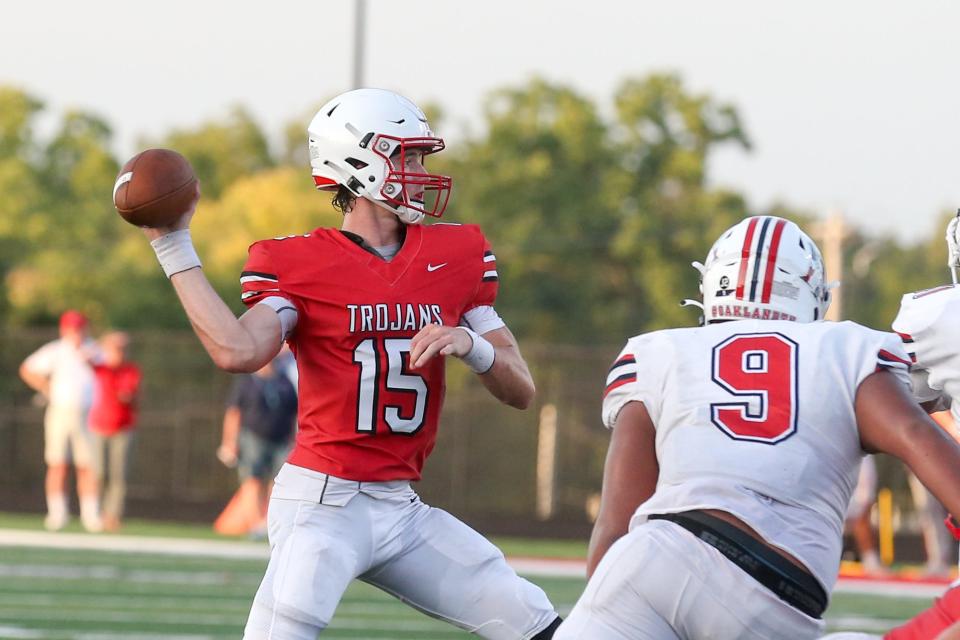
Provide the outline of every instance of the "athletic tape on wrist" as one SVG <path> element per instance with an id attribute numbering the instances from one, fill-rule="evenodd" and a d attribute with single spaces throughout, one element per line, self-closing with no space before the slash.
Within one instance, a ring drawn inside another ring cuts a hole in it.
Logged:
<path id="1" fill-rule="evenodd" d="M 162 236 L 151 241 L 152 246 L 163 270 L 168 278 L 177 273 L 202 266 L 200 259 L 193 246 L 189 229 L 182 229 Z"/>
<path id="2" fill-rule="evenodd" d="M 282 340 L 285 340 L 296 325 L 298 320 L 298 312 L 295 306 L 290 301 L 283 297 L 279 296 L 270 296 L 259 301 L 258 304 L 263 304 L 271 308 L 276 312 L 281 323 Z"/>
<path id="3" fill-rule="evenodd" d="M 472 346 L 469 352 L 460 359 L 476 373 L 481 374 L 485 373 L 491 369 L 495 360 L 495 350 L 492 344 L 487 340 L 472 330 L 466 327 L 460 326 L 458 328 L 466 332 L 472 339 Z"/>

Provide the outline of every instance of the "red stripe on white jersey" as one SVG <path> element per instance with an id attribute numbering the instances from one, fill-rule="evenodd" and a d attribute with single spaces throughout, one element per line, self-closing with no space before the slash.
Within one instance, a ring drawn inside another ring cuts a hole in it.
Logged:
<path id="1" fill-rule="evenodd" d="M 878 353 L 878 357 L 883 360 L 891 361 L 900 363 L 908 367 L 912 364 L 910 361 L 903 359 L 881 348 Z"/>
<path id="2" fill-rule="evenodd" d="M 752 242 L 758 218 L 754 218 L 750 220 L 741 253 L 741 263 L 735 297 L 739 300 L 744 300 L 744 290 Z"/>
<path id="3" fill-rule="evenodd" d="M 764 281 L 761 298 L 761 303 L 769 303 L 771 296 L 774 272 L 778 250 L 783 230 L 786 224 L 786 220 L 779 220 L 776 224 L 773 233 L 770 246 L 768 253 L 764 276 Z"/>
<path id="4" fill-rule="evenodd" d="M 619 378 L 607 385 L 603 394 L 604 398 L 612 391 L 624 385 L 631 383 L 635 383 L 638 377 L 634 374 L 627 374 Z"/>

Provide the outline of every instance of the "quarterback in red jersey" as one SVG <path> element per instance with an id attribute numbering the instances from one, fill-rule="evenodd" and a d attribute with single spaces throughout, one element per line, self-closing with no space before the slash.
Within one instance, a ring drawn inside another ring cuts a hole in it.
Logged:
<path id="1" fill-rule="evenodd" d="M 195 203 L 172 227 L 144 230 L 212 361 L 227 371 L 255 371 L 275 356 L 285 340 L 297 357 L 300 403 L 296 447 L 276 479 L 268 513 L 271 559 L 247 620 L 245 639 L 312 639 L 328 625 L 347 585 L 357 578 L 381 588 L 422 611 L 487 639 L 547 640 L 561 621 L 543 591 L 514 573 L 497 547 L 448 513 L 423 504 L 411 487 L 434 445 L 444 390 L 444 356 L 458 357 L 478 375 L 491 394 L 507 405 L 525 409 L 534 398 L 534 383 L 513 336 L 494 309 L 498 280 L 495 254 L 476 225 L 419 225 L 426 215 L 440 217 L 447 203 L 452 179 L 425 171 L 423 158 L 444 148 L 443 141 L 433 135 L 422 111 L 406 98 L 385 90 L 359 89 L 338 96 L 322 107 L 308 127 L 312 171 L 317 188 L 334 192 L 333 204 L 345 214 L 342 227 L 253 243 L 241 276 L 242 298 L 249 310 L 238 320 L 206 281 L 188 232 Z"/>
<path id="2" fill-rule="evenodd" d="M 444 359 L 435 357 L 416 369 L 408 359 L 413 337 L 426 326 L 456 327 L 460 319 L 492 309 L 498 286 L 495 256 L 477 226 L 436 224 L 432 226 L 410 225 L 396 255 L 388 262 L 337 229 L 320 229 L 306 235 L 254 243 L 241 278 L 245 304 L 252 305 L 277 295 L 297 306 L 298 323 L 291 344 L 301 372 L 313 373 L 300 379 L 302 406 L 297 446 L 289 462 L 347 479 L 368 481 L 419 480 L 424 460 L 433 447 L 444 390 Z M 349 287 L 342 286 L 345 271 L 350 272 Z"/>

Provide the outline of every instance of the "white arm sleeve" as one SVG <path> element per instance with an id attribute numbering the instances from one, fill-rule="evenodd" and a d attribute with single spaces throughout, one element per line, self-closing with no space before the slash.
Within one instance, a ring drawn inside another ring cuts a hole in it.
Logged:
<path id="1" fill-rule="evenodd" d="M 280 296 L 269 296 L 256 303 L 268 306 L 276 312 L 281 323 L 281 328 L 282 340 L 286 340 L 292 330 L 296 327 L 298 320 L 298 312 L 294 304 L 285 298 Z"/>
<path id="2" fill-rule="evenodd" d="M 459 325 L 469 328 L 481 336 L 486 333 L 500 328 L 505 326 L 505 323 L 492 306 L 486 305 L 475 307 L 464 313 L 460 320 Z"/>

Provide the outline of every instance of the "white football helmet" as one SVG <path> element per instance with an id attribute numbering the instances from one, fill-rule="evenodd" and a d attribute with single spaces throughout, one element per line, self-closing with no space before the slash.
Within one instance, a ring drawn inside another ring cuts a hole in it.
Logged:
<path id="1" fill-rule="evenodd" d="M 830 303 L 830 286 L 826 285 L 823 260 L 816 244 L 793 222 L 775 216 L 756 216 L 747 218 L 723 233 L 710 250 L 704 265 L 694 264 L 701 272 L 701 289 L 705 322 L 741 319 L 777 319 L 807 322 L 822 320 Z"/>
<path id="2" fill-rule="evenodd" d="M 341 94 L 324 105 L 313 118 L 308 128 L 309 149 L 312 171 L 317 189 L 334 190 L 342 184 L 353 193 L 393 212 L 406 224 L 419 223 L 425 215 L 441 216 L 447 204 L 452 184 L 450 177 L 422 172 L 411 172 L 407 164 L 408 153 L 432 154 L 444 149 L 444 141 L 433 134 L 422 111 L 410 100 L 387 90 L 364 88 Z M 424 196 L 429 191 L 433 197 L 427 206 Z"/>

